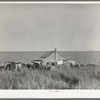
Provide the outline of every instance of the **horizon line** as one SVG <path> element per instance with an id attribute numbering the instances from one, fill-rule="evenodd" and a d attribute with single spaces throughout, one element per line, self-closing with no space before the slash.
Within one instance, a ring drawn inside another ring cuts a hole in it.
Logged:
<path id="1" fill-rule="evenodd" d="M 14 51 L 8 50 L 10 51 L 0 51 L 1 52 L 50 52 L 55 50 L 24 50 L 26 51 L 18 50 L 16 51 L 12 50 Z M 76 52 L 74 51 L 79 52 L 81 51 L 86 52 L 84 51 L 91 52 L 100 52 L 100 50 L 56 50 L 59 52 L 68 52 L 66 51 L 71 52 Z"/>

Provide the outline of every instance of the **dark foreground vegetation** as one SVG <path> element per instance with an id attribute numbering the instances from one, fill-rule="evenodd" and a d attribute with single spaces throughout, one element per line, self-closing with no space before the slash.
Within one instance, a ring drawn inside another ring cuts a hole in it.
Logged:
<path id="1" fill-rule="evenodd" d="M 87 66 L 71 67 L 60 67 L 49 70 L 42 70 L 34 69 L 22 68 L 22 69 L 18 71 L 16 70 L 12 70 L 14 71 L 7 70 L 3 72 L 2 70 L 0 73 L 0 89 L 100 89 L 100 79 L 99 66 L 96 66 L 96 67 L 89 65 L 91 66 Z"/>

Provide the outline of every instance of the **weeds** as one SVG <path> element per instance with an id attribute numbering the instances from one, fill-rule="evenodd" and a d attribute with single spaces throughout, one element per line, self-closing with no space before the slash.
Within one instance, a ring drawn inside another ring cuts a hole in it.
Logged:
<path id="1" fill-rule="evenodd" d="M 57 68 L 60 70 L 53 70 L 49 71 L 45 70 L 34 70 L 30 69 L 32 70 L 25 68 L 23 68 L 19 71 L 10 71 L 0 72 L 0 89 L 99 89 L 100 87 L 100 74 L 96 75 L 95 74 L 94 68 L 90 67 L 86 68 L 88 67 L 73 68 L 67 67 L 66 66 L 62 68 Z"/>

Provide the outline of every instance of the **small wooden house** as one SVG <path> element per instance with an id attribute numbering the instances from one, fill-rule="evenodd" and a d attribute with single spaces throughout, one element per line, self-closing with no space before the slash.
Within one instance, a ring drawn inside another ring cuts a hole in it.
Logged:
<path id="1" fill-rule="evenodd" d="M 57 49 L 56 49 L 50 53 L 47 57 L 42 60 L 42 65 L 47 65 L 48 63 L 52 63 L 54 65 L 62 64 L 63 66 L 63 61 L 66 60 L 65 58 L 60 55 L 57 51 Z"/>

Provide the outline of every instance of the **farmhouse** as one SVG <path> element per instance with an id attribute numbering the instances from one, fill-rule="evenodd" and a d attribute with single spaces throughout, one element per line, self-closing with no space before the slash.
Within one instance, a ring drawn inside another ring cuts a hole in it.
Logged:
<path id="1" fill-rule="evenodd" d="M 51 53 L 42 60 L 42 65 L 47 65 L 51 63 L 53 64 L 51 65 L 63 65 L 64 61 L 66 61 L 66 59 L 60 55 L 57 51 L 57 49 L 53 50 L 55 51 L 51 51 Z"/>
<path id="2" fill-rule="evenodd" d="M 34 64 L 42 65 L 41 64 L 44 66 L 52 66 L 50 65 L 54 66 L 57 65 L 58 66 L 67 65 L 65 66 L 70 66 L 71 64 L 75 65 L 75 61 L 68 60 L 61 55 L 60 56 L 59 51 L 58 53 L 56 47 L 55 50 L 50 52 L 50 53 L 46 55 L 41 57 L 37 60 L 37 59 L 32 60 L 31 62 Z"/>

